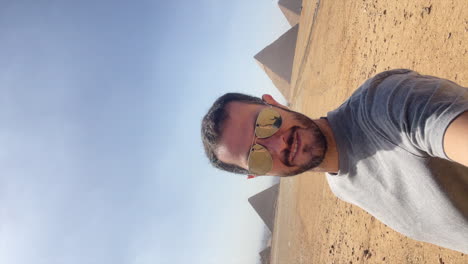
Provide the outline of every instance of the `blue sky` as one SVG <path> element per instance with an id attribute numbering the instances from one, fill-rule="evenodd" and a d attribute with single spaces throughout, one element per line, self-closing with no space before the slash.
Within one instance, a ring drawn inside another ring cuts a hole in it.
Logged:
<path id="1" fill-rule="evenodd" d="M 163 263 L 256 263 L 264 225 L 248 203 L 247 198 L 271 185 L 271 179 L 246 180 L 241 176 L 227 174 L 211 168 L 203 153 L 199 135 L 201 118 L 216 98 L 229 90 L 257 95 L 268 93 L 280 97 L 268 78 L 253 60 L 253 56 L 289 28 L 275 1 L 221 1 L 211 0 L 189 1 L 41 1 L 0 0 L 0 147 L 0 263 L 19 264 L 28 263 L 126 263 L 130 264 Z"/>

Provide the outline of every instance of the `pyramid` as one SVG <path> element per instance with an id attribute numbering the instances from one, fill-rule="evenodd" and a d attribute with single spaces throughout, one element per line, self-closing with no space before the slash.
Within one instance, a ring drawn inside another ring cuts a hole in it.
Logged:
<path id="1" fill-rule="evenodd" d="M 299 25 L 297 24 L 257 54 L 254 57 L 270 78 L 274 84 L 287 100 L 290 101 L 289 95 L 291 89 L 290 85 L 297 38 Z"/>
<path id="2" fill-rule="evenodd" d="M 271 247 L 268 247 L 264 249 L 264 250 L 259 253 L 261 262 L 259 263 L 264 264 L 270 264 L 271 252 Z"/>
<path id="3" fill-rule="evenodd" d="M 302 7 L 302 0 L 279 0 L 278 5 L 281 10 L 285 16 L 291 26 L 293 26 L 299 23 Z"/>
<path id="4" fill-rule="evenodd" d="M 248 200 L 251 205 L 269 229 L 271 231 L 273 230 L 274 224 L 276 205 L 279 189 L 279 184 L 276 184 L 271 187 L 249 198 Z"/>

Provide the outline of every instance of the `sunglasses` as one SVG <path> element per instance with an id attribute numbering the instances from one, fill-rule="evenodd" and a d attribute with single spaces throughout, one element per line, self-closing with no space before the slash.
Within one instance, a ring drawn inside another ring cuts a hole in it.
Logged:
<path id="1" fill-rule="evenodd" d="M 277 111 L 270 107 L 265 109 L 261 110 L 257 117 L 255 124 L 255 133 L 251 148 L 249 153 L 248 160 L 248 166 L 249 172 L 255 175 L 264 175 L 269 172 L 272 168 L 273 164 L 273 160 L 271 155 L 267 149 L 263 146 L 256 143 L 256 138 L 266 138 L 270 137 L 276 133 L 281 126 L 282 122 L 282 117 Z"/>

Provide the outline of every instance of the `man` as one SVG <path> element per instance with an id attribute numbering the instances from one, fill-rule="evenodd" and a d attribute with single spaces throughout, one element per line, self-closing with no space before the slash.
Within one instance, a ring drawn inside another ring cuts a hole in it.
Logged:
<path id="1" fill-rule="evenodd" d="M 337 109 L 328 113 L 326 118 L 313 120 L 278 103 L 270 95 L 264 95 L 262 99 L 240 94 L 227 94 L 219 98 L 213 105 L 202 121 L 202 138 L 207 156 L 215 167 L 235 173 L 261 175 L 292 176 L 309 170 L 325 172 L 330 187 L 334 194 L 341 199 L 359 206 L 393 229 L 414 239 L 431 243 L 463 252 L 468 254 L 468 90 L 450 81 L 429 76 L 424 76 L 410 70 L 399 69 L 383 72 L 368 80 L 347 100 Z"/>

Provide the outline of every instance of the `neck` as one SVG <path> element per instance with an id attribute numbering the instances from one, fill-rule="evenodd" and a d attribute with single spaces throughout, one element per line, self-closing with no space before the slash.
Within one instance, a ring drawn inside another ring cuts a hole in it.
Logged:
<path id="1" fill-rule="evenodd" d="M 339 152 L 338 154 L 336 143 L 333 132 L 331 128 L 327 119 L 319 119 L 317 120 L 313 120 L 317 125 L 320 129 L 324 135 L 327 142 L 327 151 L 325 155 L 324 159 L 320 165 L 310 171 L 321 172 L 337 173 L 339 169 Z"/>

